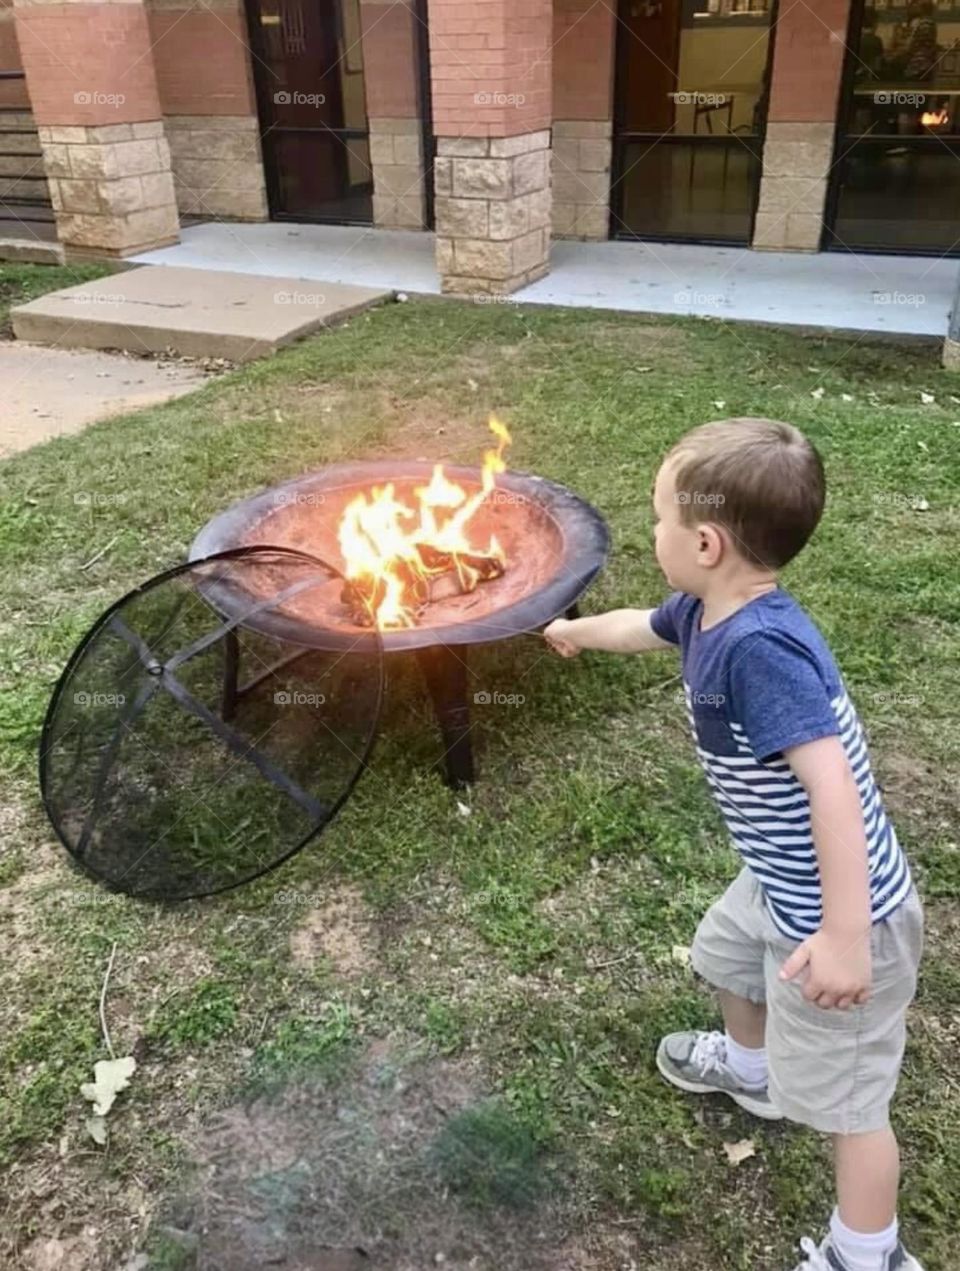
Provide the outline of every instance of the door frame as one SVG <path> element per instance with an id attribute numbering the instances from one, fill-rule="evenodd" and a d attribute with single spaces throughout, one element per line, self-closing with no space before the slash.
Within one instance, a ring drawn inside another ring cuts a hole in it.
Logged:
<path id="1" fill-rule="evenodd" d="M 950 249 L 918 246 L 858 246 L 845 243 L 837 237 L 835 228 L 839 209 L 844 163 L 847 153 L 857 145 L 847 130 L 854 108 L 855 63 L 860 40 L 855 47 L 852 40 L 853 33 L 860 30 L 867 0 L 851 0 L 837 108 L 831 162 L 824 213 L 824 224 L 820 250 L 861 255 L 890 255 L 942 257 L 950 259 L 960 257 L 960 242 L 955 242 Z M 951 146 L 945 137 L 932 135 L 924 137 L 900 137 L 897 143 L 920 153 L 927 151 L 936 153 L 944 146 L 960 160 L 960 135 L 953 138 Z M 904 92 L 915 91 L 905 84 Z M 848 148 L 839 160 L 844 144 Z M 934 88 L 930 95 L 937 96 Z"/>
<path id="2" fill-rule="evenodd" d="M 737 143 L 735 134 L 703 134 L 695 138 L 689 134 L 660 134 L 648 132 L 626 132 L 622 126 L 623 100 L 621 86 L 624 69 L 620 51 L 622 37 L 621 32 L 620 7 L 629 0 L 618 0 L 617 9 L 614 81 L 611 186 L 609 205 L 609 238 L 624 241 L 666 242 L 741 247 L 752 245 L 763 174 L 763 155 L 766 137 L 780 0 L 772 0 L 768 28 L 768 40 L 761 92 L 756 105 L 761 126 L 754 138 L 757 142 L 756 173 L 751 201 L 748 235 L 746 241 L 719 236 L 706 236 L 695 238 L 673 234 L 636 234 L 626 228 L 622 218 L 624 195 L 623 178 L 630 169 L 626 165 L 626 149 L 631 142 L 648 141 L 650 146 L 692 144 L 704 148 L 711 146 L 732 149 Z M 686 0 L 680 0 L 681 19 Z"/>
<path id="3" fill-rule="evenodd" d="M 330 133 L 340 140 L 365 139 L 369 137 L 369 129 L 289 126 L 265 126 L 272 100 L 272 87 L 268 82 L 269 61 L 266 52 L 260 19 L 259 0 L 243 0 L 251 58 L 251 69 L 256 99 L 258 128 L 270 220 L 369 227 L 373 220 L 358 220 L 339 217 L 285 212 L 280 208 L 281 171 L 275 148 L 269 141 L 270 134 Z M 338 37 L 342 36 L 341 9 L 338 1 L 334 9 Z M 366 100 L 364 100 L 364 112 L 366 117 Z"/>

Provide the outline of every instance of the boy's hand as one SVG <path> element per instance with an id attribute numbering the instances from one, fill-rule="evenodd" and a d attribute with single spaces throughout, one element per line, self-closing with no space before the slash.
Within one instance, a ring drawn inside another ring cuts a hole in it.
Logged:
<path id="1" fill-rule="evenodd" d="M 802 985 L 803 998 L 824 1009 L 844 1009 L 867 1002 L 871 992 L 872 968 L 869 929 L 865 932 L 840 934 L 821 927 L 814 935 L 803 941 L 782 966 L 779 978 L 792 981 L 805 968 L 807 973 Z"/>
<path id="2" fill-rule="evenodd" d="M 581 652 L 581 648 L 569 638 L 569 629 L 573 624 L 569 619 L 557 618 L 545 628 L 543 635 L 549 646 L 560 655 L 568 658 L 575 656 Z"/>

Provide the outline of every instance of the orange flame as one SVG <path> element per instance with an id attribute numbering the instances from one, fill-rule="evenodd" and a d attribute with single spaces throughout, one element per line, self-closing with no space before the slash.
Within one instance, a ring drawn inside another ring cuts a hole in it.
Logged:
<path id="1" fill-rule="evenodd" d="M 930 112 L 925 111 L 921 115 L 921 125 L 929 127 L 940 126 L 948 122 L 948 110 L 944 107 L 936 111 Z"/>
<path id="2" fill-rule="evenodd" d="M 337 531 L 345 566 L 344 574 L 370 602 L 379 629 L 415 626 L 419 609 L 429 596 L 431 578 L 444 573 L 453 573 L 460 591 L 472 591 L 483 578 L 498 575 L 506 564 L 505 554 L 493 534 L 484 546 L 471 540 L 469 522 L 496 484 L 496 476 L 507 468 L 502 454 L 511 441 L 507 428 L 493 415 L 488 424 L 497 439 L 497 448 L 485 451 L 480 489 L 471 495 L 446 476 L 442 464 L 436 464 L 429 484 L 414 489 L 417 503 L 414 508 L 397 498 L 393 482 L 358 495 L 345 508 Z"/>

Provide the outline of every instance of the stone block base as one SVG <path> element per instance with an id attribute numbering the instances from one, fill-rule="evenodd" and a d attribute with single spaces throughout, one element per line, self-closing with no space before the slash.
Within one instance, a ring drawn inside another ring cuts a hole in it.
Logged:
<path id="1" fill-rule="evenodd" d="M 507 294 L 541 277 L 548 271 L 551 209 L 550 170 L 550 133 L 545 130 L 503 138 L 438 138 L 435 165 L 436 256 L 442 291 L 457 294 Z"/>
<path id="2" fill-rule="evenodd" d="M 609 236 L 609 212 L 612 148 L 612 121 L 556 120 L 553 125 L 553 201 L 552 222 L 554 238 L 605 241 Z"/>
<path id="3" fill-rule="evenodd" d="M 942 351 L 942 364 L 945 369 L 953 371 L 960 371 L 960 342 L 949 337 L 945 339 Z"/>
<path id="4" fill-rule="evenodd" d="M 58 230 L 66 259 L 92 259 L 121 257 L 179 240 L 179 224 L 170 169 L 170 159 L 161 121 L 100 126 L 51 126 L 38 129 Z"/>
<path id="5" fill-rule="evenodd" d="M 172 115 L 165 118 L 166 135 L 169 143 L 177 206 L 181 215 L 213 216 L 222 219 L 245 221 L 264 221 L 269 215 L 257 117 L 253 116 L 202 116 Z"/>
<path id="6" fill-rule="evenodd" d="M 767 127 L 763 158 L 763 171 L 752 245 L 755 249 L 770 250 L 818 251 L 823 231 L 823 217 L 829 174 L 833 156 L 834 128 L 833 123 L 770 123 Z"/>
<path id="7" fill-rule="evenodd" d="M 369 118 L 369 135 L 370 166 L 373 174 L 373 221 L 376 226 L 382 228 L 423 229 L 425 225 L 425 195 L 421 121 L 415 118 Z"/>

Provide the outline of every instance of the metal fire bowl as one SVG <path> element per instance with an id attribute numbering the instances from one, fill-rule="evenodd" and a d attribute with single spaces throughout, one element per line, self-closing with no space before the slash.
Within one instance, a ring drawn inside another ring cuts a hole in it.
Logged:
<path id="1" fill-rule="evenodd" d="M 608 528 L 597 510 L 563 486 L 537 476 L 511 471 L 497 476 L 497 486 L 472 520 L 474 542 L 485 543 L 493 532 L 506 553 L 507 570 L 500 578 L 480 584 L 473 593 L 438 600 L 427 606 L 417 627 L 383 631 L 384 652 L 418 649 L 436 645 L 464 645 L 501 640 L 542 627 L 574 604 L 605 563 L 609 542 Z M 203 527 L 190 548 L 191 561 L 230 549 L 266 545 L 297 549 L 343 569 L 336 531 L 346 504 L 359 493 L 392 482 L 397 496 L 414 503 L 414 488 L 428 484 L 434 465 L 429 462 L 388 460 L 334 465 L 267 490 L 224 511 Z M 243 570 L 243 586 L 222 579 L 205 584 L 203 593 L 228 616 L 244 617 L 242 625 L 307 648 L 344 652 L 363 647 L 365 629 L 353 623 L 341 599 L 337 580 L 290 599 L 264 613 L 249 615 L 250 606 L 283 590 L 282 563 Z M 445 473 L 470 493 L 481 488 L 479 468 L 445 466 Z"/>

